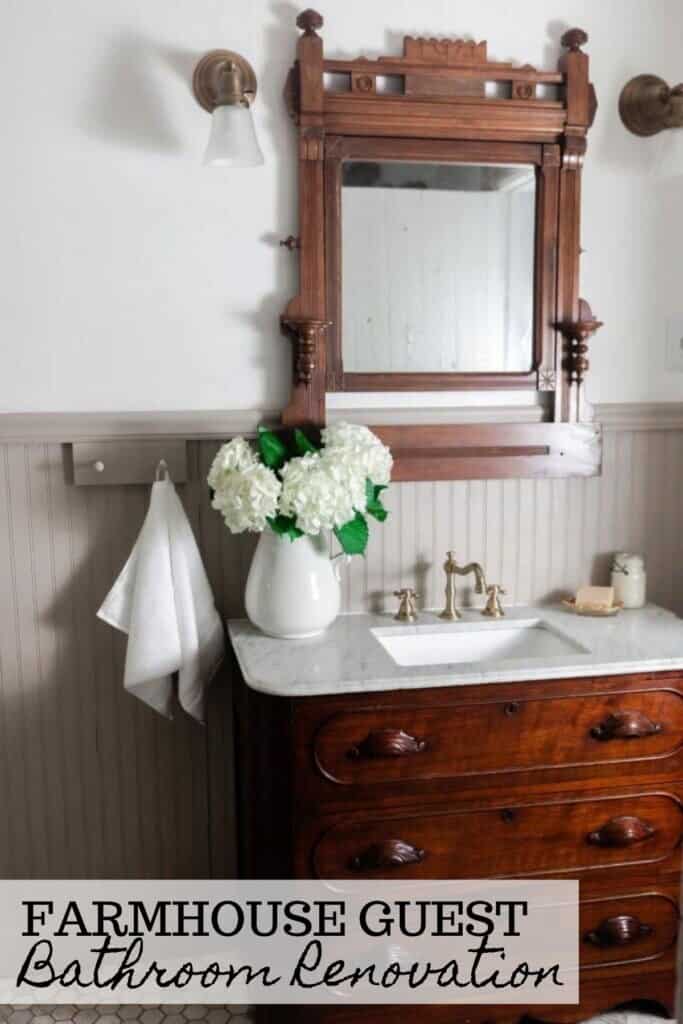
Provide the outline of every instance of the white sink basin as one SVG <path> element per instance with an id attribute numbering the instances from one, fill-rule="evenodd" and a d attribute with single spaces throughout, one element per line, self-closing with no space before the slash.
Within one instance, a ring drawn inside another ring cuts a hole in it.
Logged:
<path id="1" fill-rule="evenodd" d="M 570 654 L 588 654 L 587 649 L 538 618 L 524 620 L 485 622 L 462 622 L 440 625 L 387 627 L 375 628 L 371 631 L 396 663 L 401 666 L 420 666 L 444 664 L 458 664 L 507 660 L 545 659 Z"/>

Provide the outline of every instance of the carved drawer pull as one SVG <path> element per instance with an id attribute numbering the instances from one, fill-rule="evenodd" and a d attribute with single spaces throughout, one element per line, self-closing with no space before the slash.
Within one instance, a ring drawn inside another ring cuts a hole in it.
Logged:
<path id="1" fill-rule="evenodd" d="M 655 835 L 655 829 L 648 823 L 635 816 L 619 816 L 609 820 L 598 829 L 589 833 L 586 840 L 590 843 L 608 848 L 626 847 L 645 840 Z"/>
<path id="2" fill-rule="evenodd" d="M 653 933 L 653 927 L 643 923 L 635 916 L 625 914 L 605 919 L 596 928 L 585 935 L 585 941 L 602 948 L 606 948 L 630 944 Z"/>
<path id="3" fill-rule="evenodd" d="M 662 724 L 653 722 L 643 712 L 623 710 L 611 714 L 601 723 L 590 730 L 592 736 L 596 739 L 606 741 L 617 739 L 631 739 L 647 737 L 662 732 Z"/>
<path id="4" fill-rule="evenodd" d="M 364 758 L 370 759 L 375 758 L 400 757 L 423 752 L 427 746 L 426 740 L 414 737 L 400 729 L 385 728 L 378 730 L 371 731 L 362 742 L 350 748 L 348 756 L 355 759 Z"/>
<path id="5" fill-rule="evenodd" d="M 409 864 L 419 863 L 424 859 L 425 851 L 401 840 L 386 840 L 371 845 L 359 855 L 353 857 L 350 862 L 351 869 L 362 870 L 398 867 Z"/>

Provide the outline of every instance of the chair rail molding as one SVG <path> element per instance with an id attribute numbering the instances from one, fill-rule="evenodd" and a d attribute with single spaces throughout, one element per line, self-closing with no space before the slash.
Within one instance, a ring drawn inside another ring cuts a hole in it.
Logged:
<path id="1" fill-rule="evenodd" d="M 280 412 L 274 409 L 249 408 L 229 410 L 146 412 L 64 412 L 0 413 L 0 443 L 54 443 L 125 438 L 149 439 L 159 437 L 193 440 L 219 440 L 239 434 L 254 436 L 259 424 L 278 424 Z M 486 407 L 373 409 L 357 408 L 331 410 L 330 420 L 348 419 L 372 425 L 386 424 L 388 414 L 397 422 L 416 425 L 446 422 L 512 423 L 541 422 L 541 409 L 536 406 L 487 405 Z M 594 406 L 596 422 L 607 430 L 683 430 L 683 402 L 600 403 Z"/>
<path id="2" fill-rule="evenodd" d="M 175 438 L 185 440 L 218 440 L 238 434 L 255 435 L 259 424 L 277 424 L 280 412 L 273 410 L 252 408 L 240 410 L 144 412 L 76 412 L 0 413 L 0 443 L 36 443 L 45 442 L 64 443 L 82 441 L 128 438 L 150 439 L 156 437 Z"/>
<path id="3" fill-rule="evenodd" d="M 643 403 L 613 403 L 594 406 L 597 420 L 605 430 L 676 430 L 683 429 L 683 402 L 647 402 Z"/>

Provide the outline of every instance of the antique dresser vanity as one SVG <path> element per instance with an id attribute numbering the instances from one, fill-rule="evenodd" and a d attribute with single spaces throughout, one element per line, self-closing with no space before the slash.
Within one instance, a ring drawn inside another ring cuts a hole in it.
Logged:
<path id="1" fill-rule="evenodd" d="M 265 637 L 246 622 L 231 622 L 230 631 L 243 672 L 236 693 L 241 799 L 242 873 L 248 877 L 345 879 L 372 878 L 568 877 L 580 879 L 581 1004 L 577 1007 L 528 1007 L 530 1016 L 549 1021 L 577 1021 L 637 999 L 673 1014 L 683 818 L 683 623 L 671 613 L 649 608 L 623 615 L 607 625 L 548 608 L 534 613 L 592 653 L 568 655 L 566 662 L 521 661 L 487 665 L 397 667 L 372 632 L 373 627 L 388 630 L 397 626 L 391 616 L 342 616 L 322 638 L 294 643 Z M 424 1007 L 341 1010 L 323 1007 L 271 1010 L 272 1020 L 377 1022 L 418 1018 L 423 1022 L 518 1021 L 524 1014 L 520 1007 L 488 1008 Z M 509 608 L 504 623 L 517 623 L 531 613 Z M 478 611 L 466 612 L 465 626 L 482 622 Z M 440 620 L 423 611 L 418 624 L 432 626 Z M 623 671 L 640 662 L 640 671 Z"/>
<path id="2" fill-rule="evenodd" d="M 395 453 L 395 481 L 592 475 L 600 472 L 600 431 L 584 394 L 589 339 L 600 326 L 579 294 L 581 173 L 587 135 L 597 107 L 581 29 L 565 32 L 558 71 L 490 61 L 486 43 L 406 37 L 402 57 L 332 59 L 323 55 L 321 15 L 309 10 L 300 14 L 297 59 L 285 87 L 288 109 L 298 129 L 299 232 L 283 242 L 299 260 L 299 290 L 282 315 L 282 328 L 292 343 L 293 386 L 283 425 L 321 428 L 349 397 L 361 396 L 374 411 L 367 421 Z M 494 664 L 397 665 L 372 630 L 396 625 L 390 616 L 344 616 L 320 639 L 292 643 L 265 638 L 246 622 L 230 624 L 241 673 L 236 700 L 243 875 L 254 877 L 367 878 L 570 877 L 581 881 L 581 1005 L 573 1008 L 528 1008 L 531 1016 L 552 1021 L 577 1021 L 632 1000 L 647 1000 L 661 1012 L 673 1012 L 683 787 L 683 628 L 674 615 L 651 608 L 596 624 L 553 609 L 533 613 L 574 634 L 580 649 L 565 658 Z M 263 1009 L 263 1019 L 302 1021 L 517 1021 L 521 1008 L 324 1009 Z M 467 391 L 489 395 L 484 405 L 495 406 L 499 396 L 527 392 L 531 413 L 461 416 L 454 401 L 436 403 L 435 395 Z M 461 537 L 447 539 L 464 560 L 482 555 L 461 550 Z M 421 609 L 420 624 L 440 621 Z M 413 415 L 417 394 L 426 410 Z M 511 608 L 506 621 L 525 614 Z M 400 567 L 408 581 L 414 566 Z"/>

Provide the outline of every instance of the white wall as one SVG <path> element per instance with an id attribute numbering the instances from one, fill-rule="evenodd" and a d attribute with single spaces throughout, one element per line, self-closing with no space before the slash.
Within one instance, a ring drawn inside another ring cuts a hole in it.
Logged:
<path id="1" fill-rule="evenodd" d="M 0 123 L 2 127 L 0 265 L 0 411 L 207 409 L 280 405 L 286 399 L 289 367 L 287 345 L 278 333 L 277 315 L 295 288 L 295 259 L 277 248 L 277 239 L 297 229 L 294 202 L 294 134 L 282 106 L 281 88 L 294 51 L 296 6 L 285 2 L 206 0 L 58 0 L 3 0 L 0 64 Z M 601 107 L 591 138 L 585 176 L 583 291 L 607 325 L 592 345 L 590 395 L 593 402 L 672 400 L 683 398 L 683 373 L 669 374 L 665 359 L 666 317 L 683 313 L 679 244 L 683 233 L 683 139 L 639 140 L 623 131 L 615 110 L 619 89 L 632 74 L 652 70 L 672 82 L 680 80 L 683 10 L 679 0 L 562 0 L 555 18 L 546 0 L 459 0 L 457 6 L 444 0 L 327 0 L 323 7 L 327 52 L 338 55 L 399 53 L 403 33 L 488 37 L 490 57 L 555 66 L 561 32 L 572 23 L 586 28 Z M 215 177 L 198 166 L 209 122 L 192 98 L 188 85 L 195 59 L 212 47 L 231 47 L 250 57 L 258 73 L 260 90 L 255 112 L 267 162 L 266 167 Z M 679 177 L 672 177 L 665 154 L 678 143 Z"/>

